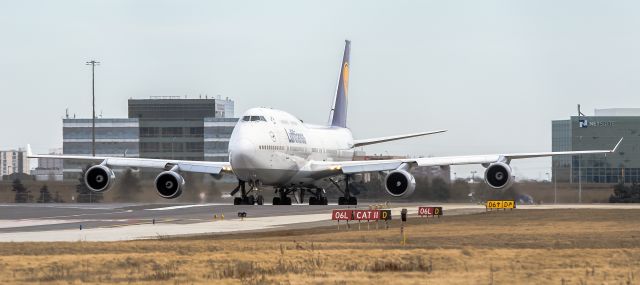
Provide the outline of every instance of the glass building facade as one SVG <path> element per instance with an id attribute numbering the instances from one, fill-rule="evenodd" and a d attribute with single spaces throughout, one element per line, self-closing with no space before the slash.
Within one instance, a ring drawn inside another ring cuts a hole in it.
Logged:
<path id="1" fill-rule="evenodd" d="M 233 116 L 234 103 L 231 99 L 210 98 L 189 99 L 178 97 L 153 97 L 149 99 L 129 99 L 128 104 L 128 118 L 118 119 L 96 118 L 96 156 L 120 156 L 135 157 L 204 161 L 228 161 L 228 143 L 237 119 L 229 116 Z M 63 119 L 63 153 L 67 155 L 92 155 L 92 119 L 68 119 Z M 64 161 L 64 178 L 78 177 L 77 175 L 86 164 L 82 162 Z"/>
<path id="2" fill-rule="evenodd" d="M 605 183 L 612 184 L 622 182 L 628 183 L 640 182 L 640 116 L 598 116 L 594 116 L 574 116 L 567 120 L 552 121 L 552 151 L 604 150 L 611 149 L 623 137 L 625 138 L 615 153 L 605 155 L 601 154 L 564 156 L 556 156 L 552 158 L 552 172 L 557 182 L 584 183 Z"/>
<path id="3" fill-rule="evenodd" d="M 204 126 L 205 118 L 214 118 L 218 115 L 224 117 L 225 113 L 224 106 L 216 108 L 216 99 L 181 99 L 171 97 L 167 98 L 137 99 L 129 99 L 129 117 L 140 119 L 140 149 L 141 157 L 150 158 L 192 160 L 200 161 L 205 160 L 204 149 Z"/>
<path id="4" fill-rule="evenodd" d="M 95 118 L 95 140 L 96 156 L 131 157 L 139 157 L 139 123 L 137 119 L 107 118 Z M 66 155 L 83 155 L 88 156 L 92 155 L 92 119 L 72 119 L 63 119 L 63 153 Z M 86 162 L 64 160 L 64 178 L 74 177 L 86 166 Z"/>

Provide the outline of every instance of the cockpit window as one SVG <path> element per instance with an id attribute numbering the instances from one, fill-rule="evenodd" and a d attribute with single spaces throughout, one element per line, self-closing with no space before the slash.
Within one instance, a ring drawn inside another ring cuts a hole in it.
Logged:
<path id="1" fill-rule="evenodd" d="M 267 121 L 264 116 L 243 116 L 242 121 L 246 122 L 250 121 L 254 122 L 257 121 L 261 121 L 265 122 Z"/>

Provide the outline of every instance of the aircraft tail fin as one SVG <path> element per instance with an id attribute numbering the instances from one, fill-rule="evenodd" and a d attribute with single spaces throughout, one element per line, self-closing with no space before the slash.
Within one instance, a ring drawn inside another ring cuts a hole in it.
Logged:
<path id="1" fill-rule="evenodd" d="M 331 122 L 331 126 L 334 126 L 346 128 L 347 111 L 348 91 L 349 75 L 349 71 L 350 45 L 350 41 L 345 39 L 345 46 L 337 90 L 335 96 Z"/>

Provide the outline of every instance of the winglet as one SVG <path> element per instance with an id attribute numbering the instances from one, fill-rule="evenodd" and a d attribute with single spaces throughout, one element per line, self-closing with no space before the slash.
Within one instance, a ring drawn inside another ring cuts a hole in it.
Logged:
<path id="1" fill-rule="evenodd" d="M 26 150 L 27 152 L 27 157 L 29 158 L 33 155 L 32 150 L 30 144 L 27 144 Z"/>
<path id="2" fill-rule="evenodd" d="M 621 138 L 618 142 L 614 147 L 611 152 L 613 152 L 611 153 L 615 152 L 621 143 L 623 141 L 624 137 L 621 137 Z"/>

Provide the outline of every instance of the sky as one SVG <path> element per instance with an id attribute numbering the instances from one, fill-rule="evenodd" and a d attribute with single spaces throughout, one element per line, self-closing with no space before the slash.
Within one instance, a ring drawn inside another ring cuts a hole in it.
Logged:
<path id="1" fill-rule="evenodd" d="M 96 69 L 96 112 L 106 117 L 127 117 L 127 99 L 154 96 L 220 96 L 235 99 L 236 115 L 255 105 L 288 111 L 307 122 L 326 124 L 335 90 L 345 38 L 352 40 L 348 125 L 357 139 L 448 128 L 448 133 L 366 147 L 368 153 L 426 156 L 551 151 L 551 121 L 575 115 L 577 103 L 588 116 L 595 108 L 640 107 L 640 22 L 638 1 L 222 1 L 88 1 L 25 1 L 0 1 L 0 149 L 25 147 L 29 142 L 36 153 L 62 147 L 62 119 L 67 109 L 78 117 L 91 117 L 91 70 L 84 62 L 94 59 L 102 63 Z M 550 158 L 513 161 L 515 176 L 546 180 L 550 168 Z M 483 171 L 481 166 L 454 167 L 457 177 L 469 176 L 471 170 Z"/>

